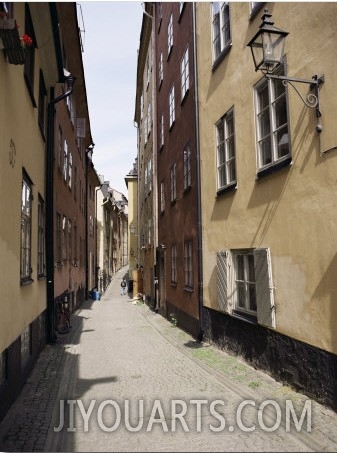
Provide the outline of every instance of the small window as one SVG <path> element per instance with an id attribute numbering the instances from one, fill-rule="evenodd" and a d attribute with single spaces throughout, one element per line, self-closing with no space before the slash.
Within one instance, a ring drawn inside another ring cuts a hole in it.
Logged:
<path id="1" fill-rule="evenodd" d="M 159 141 L 160 145 L 160 149 L 163 148 L 164 144 L 164 114 L 161 115 L 160 128 L 160 139 Z"/>
<path id="2" fill-rule="evenodd" d="M 177 282 L 177 248 L 176 244 L 173 244 L 171 247 L 171 283 L 176 284 Z"/>
<path id="3" fill-rule="evenodd" d="M 171 168 L 170 173 L 170 198 L 171 202 L 174 202 L 176 199 L 176 163 L 174 163 Z"/>
<path id="4" fill-rule="evenodd" d="M 193 242 L 190 240 L 184 242 L 184 280 L 185 288 L 192 289 L 193 287 Z"/>
<path id="5" fill-rule="evenodd" d="M 158 66 L 158 72 L 159 84 L 159 88 L 160 88 L 163 81 L 163 56 L 162 51 L 160 54 Z"/>
<path id="6" fill-rule="evenodd" d="M 184 53 L 183 57 L 181 61 L 181 99 L 182 101 L 185 97 L 189 89 L 189 49 L 188 46 Z"/>
<path id="7" fill-rule="evenodd" d="M 21 363 L 22 367 L 24 367 L 28 361 L 31 356 L 32 352 L 32 346 L 31 329 L 31 325 L 28 325 L 21 334 Z"/>
<path id="8" fill-rule="evenodd" d="M 184 149 L 183 154 L 183 158 L 184 178 L 184 190 L 186 190 L 191 187 L 192 182 L 191 177 L 191 150 L 189 146 L 188 146 Z"/>
<path id="9" fill-rule="evenodd" d="M 263 79 L 255 88 L 256 121 L 257 131 L 257 166 L 259 171 L 267 169 L 282 161 L 288 162 L 291 154 L 289 137 L 288 116 L 286 89 L 281 80 L 275 79 Z M 280 67 L 277 73 L 284 74 L 283 67 Z"/>
<path id="10" fill-rule="evenodd" d="M 31 277 L 32 272 L 31 263 L 31 255 L 32 233 L 32 183 L 26 173 L 23 173 L 22 186 L 22 194 L 21 217 L 21 270 L 20 268 L 21 284 L 32 280 Z"/>
<path id="11" fill-rule="evenodd" d="M 173 125 L 175 121 L 175 93 L 174 86 L 172 86 L 172 87 L 169 94 L 169 127 L 171 128 Z"/>
<path id="12" fill-rule="evenodd" d="M 236 162 L 235 147 L 234 124 L 234 118 L 233 111 L 232 109 L 216 124 L 217 146 L 217 187 L 218 191 L 236 182 Z"/>
<path id="13" fill-rule="evenodd" d="M 165 209 L 165 189 L 164 182 L 161 182 L 160 185 L 160 207 L 161 213 L 163 213 Z"/>
<path id="14" fill-rule="evenodd" d="M 229 2 L 212 2 L 212 29 L 213 51 L 213 61 L 217 60 L 221 54 L 229 48 L 231 44 L 231 34 L 230 13 L 230 9 Z"/>
<path id="15" fill-rule="evenodd" d="M 173 45 L 173 15 L 171 12 L 170 16 L 167 31 L 167 35 L 168 39 L 167 44 L 168 46 L 167 50 L 168 54 L 168 58 L 169 58 Z"/>
<path id="16" fill-rule="evenodd" d="M 32 38 L 33 44 L 29 46 L 25 49 L 24 76 L 29 93 L 34 107 L 36 107 L 36 102 L 34 96 L 34 84 L 35 62 L 35 51 L 36 43 L 35 36 L 32 19 L 31 20 L 30 8 L 27 2 L 25 5 L 25 34 L 29 35 Z"/>
<path id="17" fill-rule="evenodd" d="M 44 79 L 42 71 L 40 69 L 39 86 L 39 92 L 38 113 L 38 121 L 40 129 L 43 135 L 44 137 L 45 135 L 45 129 L 46 107 L 46 97 L 47 93 Z"/>
<path id="18" fill-rule="evenodd" d="M 217 252 L 217 283 L 219 310 L 247 321 L 274 328 L 276 324 L 275 319 L 274 289 L 272 275 L 270 248 L 235 250 L 226 250 Z"/>

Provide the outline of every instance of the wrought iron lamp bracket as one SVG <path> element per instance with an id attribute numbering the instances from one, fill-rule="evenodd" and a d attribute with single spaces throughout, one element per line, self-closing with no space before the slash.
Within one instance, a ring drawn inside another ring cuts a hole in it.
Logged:
<path id="1" fill-rule="evenodd" d="M 281 80 L 284 86 L 288 84 L 291 85 L 306 106 L 310 108 L 316 108 L 316 116 L 317 118 L 321 117 L 319 93 L 319 87 L 325 80 L 324 75 L 318 77 L 317 75 L 313 76 L 311 80 L 291 77 L 282 76 L 266 73 L 265 77 L 269 79 L 276 79 Z M 309 93 L 305 99 L 293 83 L 299 83 L 310 84 L 310 89 L 315 91 L 310 93 Z"/>

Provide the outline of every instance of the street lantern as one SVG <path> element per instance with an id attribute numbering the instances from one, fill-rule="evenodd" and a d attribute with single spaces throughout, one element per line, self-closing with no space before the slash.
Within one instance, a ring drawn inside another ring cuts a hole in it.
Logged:
<path id="1" fill-rule="evenodd" d="M 257 33 L 254 36 L 247 45 L 251 48 L 253 58 L 256 72 L 258 70 L 269 72 L 270 73 L 283 61 L 285 38 L 289 33 L 283 30 L 274 27 L 274 23 L 271 19 L 271 14 L 266 8 L 264 14 L 262 17 L 262 22 Z"/>

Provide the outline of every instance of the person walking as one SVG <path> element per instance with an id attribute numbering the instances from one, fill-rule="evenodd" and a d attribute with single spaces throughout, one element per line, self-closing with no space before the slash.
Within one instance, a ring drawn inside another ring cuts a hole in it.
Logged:
<path id="1" fill-rule="evenodd" d="M 121 295 L 125 295 L 126 293 L 126 282 L 124 278 L 123 277 L 121 284 Z"/>

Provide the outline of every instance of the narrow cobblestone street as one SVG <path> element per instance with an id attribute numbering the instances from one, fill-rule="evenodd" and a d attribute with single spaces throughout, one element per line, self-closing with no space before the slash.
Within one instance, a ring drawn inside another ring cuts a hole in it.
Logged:
<path id="1" fill-rule="evenodd" d="M 218 451 L 337 451 L 337 415 L 331 410 L 284 386 L 239 360 L 205 343 L 197 343 L 192 337 L 149 309 L 146 305 L 120 295 L 120 283 L 126 268 L 115 275 L 107 291 L 100 301 L 88 301 L 73 315 L 71 332 L 60 337 L 58 344 L 46 346 L 19 397 L 0 426 L 0 447 L 1 451 Z M 295 420 L 291 411 L 286 415 L 287 399 L 296 412 L 300 429 L 298 433 L 293 422 L 290 431 L 287 426 L 287 419 Z"/>

